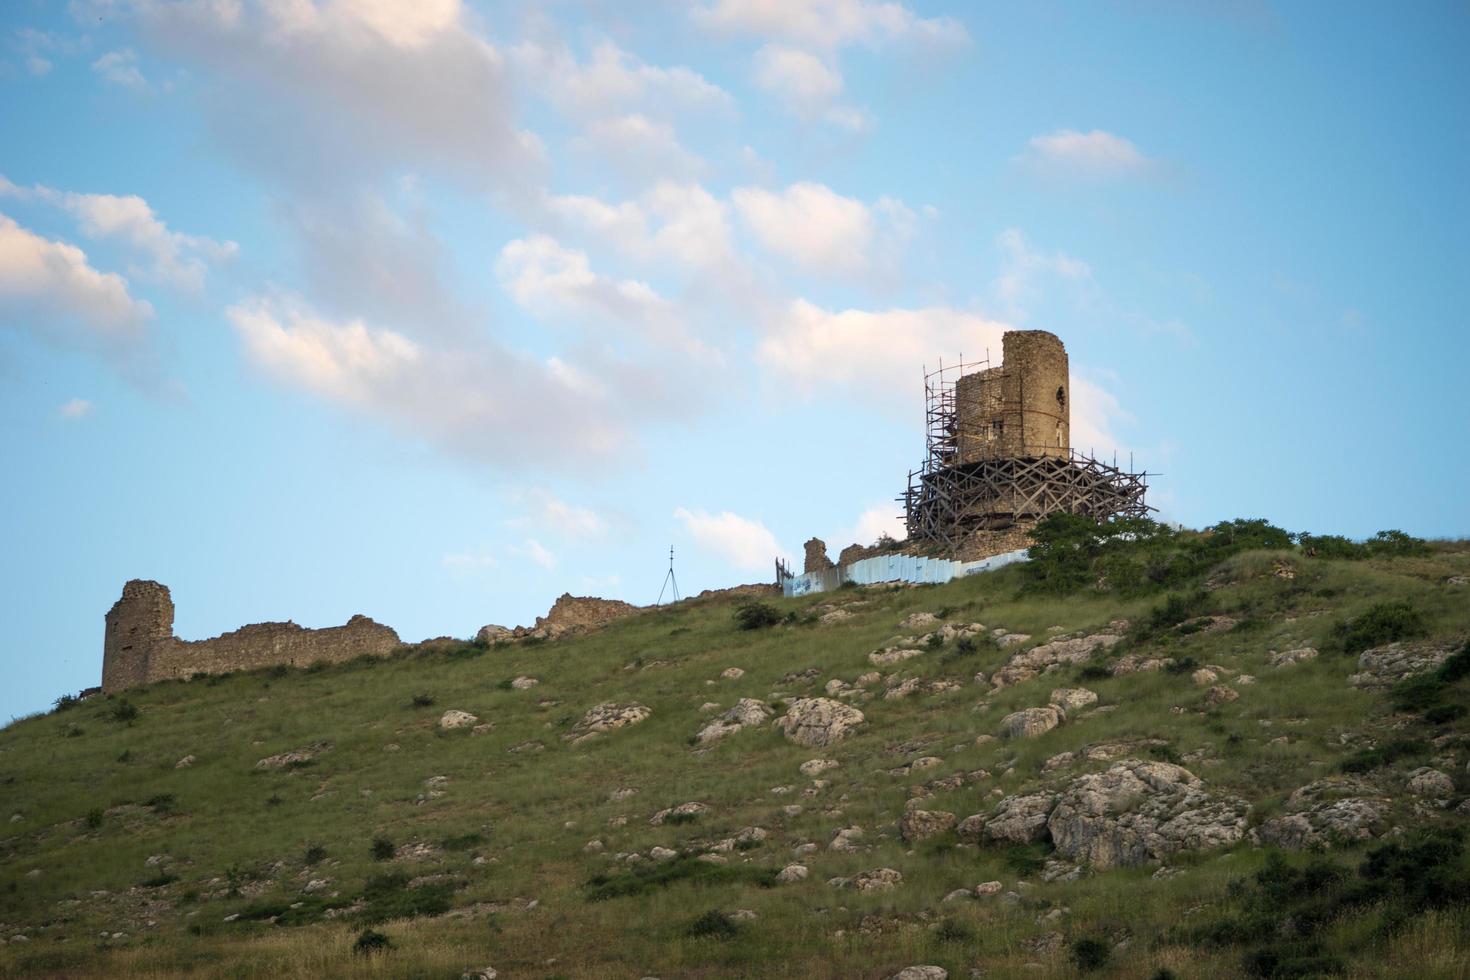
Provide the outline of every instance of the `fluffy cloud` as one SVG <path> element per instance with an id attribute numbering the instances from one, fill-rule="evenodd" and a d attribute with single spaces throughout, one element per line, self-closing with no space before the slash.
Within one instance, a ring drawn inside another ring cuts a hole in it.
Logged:
<path id="1" fill-rule="evenodd" d="M 90 401 L 79 398 L 72 398 L 58 407 L 57 414 L 60 418 L 72 421 L 81 419 L 90 416 L 94 410 L 94 406 Z"/>
<path id="2" fill-rule="evenodd" d="M 996 243 L 1002 255 L 1001 272 L 994 284 L 997 295 L 1010 314 L 1018 319 L 1024 317 L 1023 307 L 1038 293 L 1042 286 L 1050 281 L 1076 286 L 1088 284 L 1092 279 L 1091 267 L 1085 262 L 1061 252 L 1048 253 L 1032 247 L 1022 232 L 1015 228 L 1006 230 L 997 237 Z"/>
<path id="3" fill-rule="evenodd" d="M 130 48 L 105 53 L 91 64 L 93 72 L 110 84 L 140 92 L 148 92 L 153 89 L 140 70 L 136 53 Z"/>
<path id="4" fill-rule="evenodd" d="M 487 462 L 519 463 L 532 460 L 553 465 L 605 460 L 627 444 L 626 432 L 618 419 L 620 406 L 609 404 L 601 392 L 569 381 L 566 373 L 507 351 L 492 348 L 446 349 L 426 347 L 397 332 L 355 321 L 326 320 L 299 302 L 277 298 L 257 298 L 227 311 L 249 360 L 275 380 L 362 414 L 386 421 L 411 436 L 424 438 L 454 453 Z"/>
<path id="5" fill-rule="evenodd" d="M 377 176 L 406 168 L 434 167 L 478 189 L 522 188 L 541 163 L 540 141 L 517 128 L 503 55 L 472 28 L 459 0 L 275 0 L 243 4 L 237 0 L 121 0 L 108 6 L 136 18 L 146 39 L 164 54 L 196 67 L 217 134 L 247 163 L 291 183 L 334 188 L 355 177 Z"/>
<path id="6" fill-rule="evenodd" d="M 187 234 L 170 229 L 156 214 L 148 203 L 139 196 L 65 192 L 41 185 L 30 188 L 21 188 L 0 177 L 0 195 L 27 200 L 38 200 L 63 209 L 76 218 L 83 234 L 90 238 L 121 241 L 147 262 L 130 270 L 136 277 L 160 282 L 189 291 L 199 291 L 203 287 L 209 263 L 216 263 L 233 258 L 239 252 L 236 243 Z"/>
<path id="7" fill-rule="evenodd" d="M 891 39 L 944 44 L 962 44 L 968 42 L 968 34 L 962 24 L 952 18 L 921 18 L 902 3 L 870 0 L 715 0 L 693 8 L 695 22 L 715 31 L 782 39 L 806 46 L 830 48 L 856 43 L 876 45 Z"/>
<path id="8" fill-rule="evenodd" d="M 883 502 L 865 509 L 860 515 L 852 528 L 846 528 L 833 533 L 829 543 L 835 551 L 854 543 L 866 546 L 871 545 L 884 536 L 903 541 L 907 534 L 904 510 L 897 502 Z"/>
<path id="9" fill-rule="evenodd" d="M 684 524 L 686 530 L 700 548 L 713 553 L 741 571 L 755 571 L 768 568 L 777 556 L 789 557 L 778 545 L 774 536 L 762 523 L 728 511 L 713 515 L 703 510 L 691 510 L 681 507 L 676 510 L 674 516 Z"/>
<path id="10" fill-rule="evenodd" d="M 511 555 L 527 559 L 539 566 L 548 570 L 554 569 L 556 565 L 556 557 L 538 541 L 533 538 L 528 538 L 520 546 L 511 546 L 508 550 Z"/>
<path id="11" fill-rule="evenodd" d="M 549 215 L 572 230 L 587 235 L 625 257 L 640 261 L 669 260 L 687 268 L 710 269 L 726 265 L 735 259 L 727 205 L 698 184 L 667 181 L 658 184 L 634 200 L 611 205 L 595 197 L 572 195 L 548 197 L 545 205 Z"/>
<path id="12" fill-rule="evenodd" d="M 48 339 L 80 343 L 85 346 L 101 345 L 105 352 L 117 354 L 138 348 L 144 342 L 147 322 L 154 316 L 151 305 L 130 295 L 128 281 L 118 274 L 97 271 L 80 248 L 65 242 L 49 239 L 27 230 L 0 213 L 0 321 L 39 332 Z"/>
<path id="13" fill-rule="evenodd" d="M 704 161 L 684 148 L 671 125 L 639 114 L 631 114 L 592 121 L 574 144 L 578 150 L 590 154 L 635 184 L 641 184 L 662 178 L 689 178 L 704 170 Z"/>
<path id="14" fill-rule="evenodd" d="M 807 121 L 822 120 L 856 132 L 870 128 L 871 122 L 866 113 L 855 107 L 837 103 L 845 85 L 840 71 L 826 59 L 808 51 L 777 44 L 767 44 L 756 53 L 754 61 L 754 78 L 758 87 L 779 99 L 793 114 Z"/>
<path id="15" fill-rule="evenodd" d="M 1131 141 L 1101 130 L 1085 133 L 1064 129 L 1029 139 L 1025 152 L 1018 158 L 1023 164 L 1040 173 L 1060 177 L 1105 178 L 1144 173 L 1153 166 L 1153 162 L 1139 151 Z"/>
<path id="16" fill-rule="evenodd" d="M 1070 434 L 1072 446 L 1080 451 L 1096 453 L 1100 458 L 1128 451 L 1113 429 L 1116 425 L 1133 421 L 1133 416 L 1122 407 L 1116 396 L 1093 381 L 1079 376 L 1075 370 L 1071 378 L 1071 392 L 1072 398 Z"/>
<path id="17" fill-rule="evenodd" d="M 731 198 L 744 223 L 767 250 L 790 260 L 807 271 L 833 275 L 849 275 L 867 273 L 879 258 L 874 251 L 880 232 L 887 237 L 883 243 L 886 259 L 913 232 L 914 214 L 900 202 L 885 197 L 871 207 L 858 200 L 845 197 L 818 183 L 797 183 L 778 193 L 756 188 L 736 189 Z"/>
<path id="18" fill-rule="evenodd" d="M 831 312 L 803 299 L 792 302 L 768 328 L 757 355 L 764 368 L 802 390 L 809 391 L 826 384 L 853 386 L 870 393 L 889 391 L 891 401 L 910 407 L 924 364 L 945 351 L 977 356 L 988 348 L 998 355 L 1006 324 L 963 311 L 943 307 L 873 311 L 851 309 Z"/>
<path id="19" fill-rule="evenodd" d="M 565 112 L 581 116 L 600 117 L 631 108 L 654 112 L 728 110 L 735 104 L 729 94 L 688 67 L 665 68 L 649 65 L 607 40 L 596 45 L 588 62 L 580 63 L 566 45 L 548 46 L 527 40 L 507 50 L 508 59 L 529 86 L 544 95 Z"/>

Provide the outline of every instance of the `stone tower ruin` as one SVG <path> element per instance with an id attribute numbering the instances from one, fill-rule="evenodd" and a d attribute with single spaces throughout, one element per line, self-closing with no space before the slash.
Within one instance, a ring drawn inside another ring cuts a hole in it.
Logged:
<path id="1" fill-rule="evenodd" d="M 166 679 L 176 679 L 282 665 L 304 667 L 317 662 L 338 663 L 363 655 L 384 656 L 394 651 L 401 642 L 395 631 L 362 615 L 353 616 L 345 626 L 310 630 L 288 621 L 255 624 L 203 641 L 183 641 L 173 635 L 174 607 L 168 587 L 154 581 L 132 580 L 124 585 L 122 595 L 105 616 L 102 691 L 110 693 Z"/>
<path id="2" fill-rule="evenodd" d="M 1004 333 L 1001 365 L 962 362 L 925 373 L 927 456 L 920 469 L 912 472 L 904 498 L 909 539 L 960 549 L 979 534 L 1026 527 L 1050 513 L 1061 512 L 1081 514 L 1101 520 L 1117 516 L 1146 516 L 1146 474 L 1125 471 L 1073 450 L 1070 444 L 1071 392 L 1068 357 L 1062 341 L 1051 332 L 1033 330 Z"/>

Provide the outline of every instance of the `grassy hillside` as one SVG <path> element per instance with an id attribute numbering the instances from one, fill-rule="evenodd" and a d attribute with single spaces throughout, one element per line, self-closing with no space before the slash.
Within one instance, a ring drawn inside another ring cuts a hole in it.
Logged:
<path id="1" fill-rule="evenodd" d="M 782 622 L 740 630 L 733 600 L 693 602 L 640 614 L 591 635 L 547 643 L 458 648 L 318 670 L 268 672 L 158 685 L 14 722 L 0 736 L 0 976 L 455 977 L 492 967 L 503 977 L 736 977 L 885 978 L 918 963 L 986 977 L 1310 975 L 1460 977 L 1470 974 L 1470 863 L 1453 836 L 1467 820 L 1466 680 L 1444 670 L 1410 687 L 1374 692 L 1349 685 L 1359 657 L 1342 651 L 1404 631 L 1452 647 L 1470 632 L 1470 547 L 1451 543 L 1420 557 L 1329 559 L 1294 549 L 1237 553 L 1175 593 L 1068 586 L 1051 595 L 1021 589 L 1033 572 L 1017 568 L 930 588 L 872 587 L 771 603 Z M 1289 853 L 1250 841 L 1047 882 L 1072 867 L 1040 844 L 972 843 L 953 830 L 905 843 L 898 825 L 912 796 L 926 812 L 989 813 L 1002 797 L 1069 783 L 1115 763 L 1082 757 L 1083 746 L 1133 740 L 1136 758 L 1182 764 L 1213 794 L 1249 800 L 1251 828 L 1286 811 L 1293 790 L 1337 774 L 1390 801 L 1388 825 L 1371 838 Z M 804 748 L 766 722 L 702 747 L 693 739 L 713 715 L 751 697 L 776 708 L 876 670 L 885 675 L 848 697 L 867 722 L 835 746 Z M 1054 636 L 1091 633 L 1121 619 L 1132 623 L 1126 640 L 1092 659 L 999 690 L 975 679 Z M 1099 701 L 1036 738 L 993 738 L 1011 711 L 1046 704 L 1054 687 L 1086 687 Z M 982 637 L 925 643 L 919 656 L 877 669 L 868 654 L 932 627 L 900 628 L 917 611 L 988 629 Z M 577 744 L 566 737 L 591 706 L 634 701 L 653 709 L 647 720 Z M 1450 775 L 1454 791 L 1436 801 L 1408 791 L 1408 774 L 1426 765 Z M 902 873 L 897 887 L 871 893 L 827 883 L 881 867 Z M 890 684 L 909 677 L 957 682 L 955 689 L 886 699 Z M 1128 655 L 1173 659 L 1174 668 L 1112 676 L 1111 665 Z M 453 708 L 492 728 L 441 730 L 440 717 Z M 651 825 L 655 813 L 690 801 L 708 809 Z M 1272 667 L 1271 653 L 1306 647 L 1320 656 Z M 863 828 L 851 851 L 828 848 L 838 829 Z M 311 758 L 266 769 L 258 761 L 305 748 Z M 1005 648 L 989 636 L 998 627 L 1031 639 Z M 804 881 L 774 880 L 793 862 L 809 867 Z M 799 767 L 818 757 L 840 763 L 812 777 Z M 1210 706 L 1207 691 L 1223 684 L 1239 697 Z M 999 894 L 946 896 L 997 880 Z M 1196 683 L 1196 669 L 1219 667 L 1216 682 Z M 732 837 L 714 863 L 697 855 Z"/>

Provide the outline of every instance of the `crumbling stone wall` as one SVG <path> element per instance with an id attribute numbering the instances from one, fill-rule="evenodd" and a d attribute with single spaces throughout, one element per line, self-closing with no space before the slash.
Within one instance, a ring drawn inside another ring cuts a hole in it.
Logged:
<path id="1" fill-rule="evenodd" d="M 834 568 L 834 564 L 828 557 L 826 543 L 819 538 L 813 537 L 804 544 L 804 574 Z"/>
<path id="2" fill-rule="evenodd" d="M 338 663 L 363 655 L 384 656 L 401 645 L 397 632 L 362 615 L 353 616 L 345 626 L 314 630 L 290 622 L 253 624 L 212 639 L 188 642 L 173 636 L 174 608 L 168 588 L 154 581 L 131 580 L 124 587 L 122 596 L 106 615 L 102 691 L 109 693 L 165 679 L 184 679 L 199 674 L 213 674 L 281 665 L 304 667 L 316 662 Z"/>
<path id="3" fill-rule="evenodd" d="M 1069 361 L 1062 341 L 1055 335 L 1045 331 L 1007 331 L 1003 336 L 1003 360 L 1000 366 L 960 377 L 955 387 L 956 442 L 960 463 L 995 457 L 1048 456 L 1068 457 L 1070 450 L 1070 404 Z"/>
<path id="4" fill-rule="evenodd" d="M 589 597 L 576 597 L 564 592 L 554 603 L 546 616 L 538 617 L 532 627 L 517 627 L 511 634 L 516 637 L 536 636 L 554 638 L 570 633 L 587 631 L 639 612 L 639 608 L 623 601 Z"/>

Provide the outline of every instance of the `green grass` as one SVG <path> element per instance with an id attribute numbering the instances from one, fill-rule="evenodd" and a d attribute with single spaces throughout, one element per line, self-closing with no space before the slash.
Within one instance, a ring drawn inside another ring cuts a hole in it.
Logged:
<path id="1" fill-rule="evenodd" d="M 742 630 L 731 600 L 689 602 L 644 613 L 589 636 L 547 643 L 475 647 L 326 667 L 157 684 L 116 698 L 87 698 L 0 730 L 0 932 L 30 939 L 0 947 L 0 976 L 450 976 L 492 964 L 506 976 L 786 976 L 884 978 L 913 963 L 943 964 L 957 977 L 982 964 L 992 977 L 1073 976 L 1104 942 L 1109 954 L 1094 975 L 1124 977 L 1237 975 L 1241 950 L 1180 939 L 1179 917 L 1219 917 L 1231 909 L 1230 882 L 1252 879 L 1269 855 L 1248 845 L 1176 859 L 1184 874 L 1153 881 L 1151 868 L 1110 870 L 1063 884 L 1040 881 L 1049 846 L 976 848 L 945 837 L 908 848 L 896 828 L 913 788 L 983 769 L 988 775 L 933 794 L 921 806 L 963 816 L 989 809 L 1001 795 L 1058 785 L 1105 762 L 1044 771 L 1048 758 L 1100 741 L 1151 738 L 1166 744 L 1142 757 L 1178 760 L 1217 791 L 1253 801 L 1253 824 L 1280 810 L 1292 790 L 1405 740 L 1430 748 L 1368 765 L 1361 777 L 1381 781 L 1398 826 L 1455 819 L 1448 810 L 1417 817 L 1401 784 L 1404 768 L 1434 762 L 1433 738 L 1464 731 L 1462 718 L 1435 722 L 1424 716 L 1463 697 L 1463 677 L 1436 678 L 1407 717 L 1398 706 L 1410 693 L 1371 694 L 1346 684 L 1356 659 L 1327 653 L 1339 631 L 1383 603 L 1408 602 L 1433 642 L 1470 633 L 1467 593 L 1441 583 L 1470 569 L 1470 549 L 1437 543 L 1429 553 L 1339 561 L 1275 549 L 1234 554 L 1201 574 L 1209 589 L 1168 610 L 1167 593 L 1029 592 L 1017 567 L 936 587 L 843 589 L 826 595 L 766 601 L 777 621 Z M 959 691 L 864 701 L 868 723 L 840 745 L 814 751 L 790 743 L 769 726 L 745 730 L 705 748 L 688 742 L 710 718 L 700 705 L 821 695 L 828 679 L 853 683 L 910 612 L 946 610 L 951 622 L 979 622 L 1045 640 L 1051 630 L 1093 630 L 1119 618 L 1151 625 L 1105 656 L 995 693 L 972 677 L 992 673 L 1012 654 L 987 638 L 943 645 L 882 673 L 960 681 Z M 1454 903 L 1353 948 L 1360 975 L 1456 976 L 1467 970 L 1466 912 Z M 1107 707 L 1031 740 L 975 742 L 1011 711 L 1045 703 L 1052 688 L 1083 685 Z M 1128 651 L 1255 675 L 1238 700 L 1206 713 L 1189 671 L 1111 676 L 1104 667 Z M 603 701 L 638 701 L 654 709 L 648 721 L 576 746 L 564 737 L 587 709 Z M 724 852 L 725 864 L 647 858 L 654 845 L 689 854 L 753 825 L 771 834 L 761 846 Z M 903 885 L 871 895 L 829 887 L 825 880 L 882 866 L 902 871 Z M 306 767 L 258 772 L 257 759 L 320 742 L 332 743 Z M 940 904 L 946 893 L 995 878 L 1020 897 Z M 803 842 L 819 844 L 806 881 L 776 885 L 773 878 Z M 1202 609 L 1242 621 L 1232 630 L 1181 632 L 1173 627 Z M 467 710 L 495 727 L 481 734 L 437 729 L 444 710 Z M 692 821 L 649 825 L 654 812 L 694 800 L 711 808 Z M 1285 668 L 1269 667 L 1270 651 L 1316 645 L 1324 656 Z M 826 851 L 835 830 L 862 826 L 862 853 Z M 839 760 L 819 791 L 797 768 L 816 756 Z M 1066 943 L 1050 957 L 1028 953 L 1022 942 L 1057 930 Z M 942 758 L 939 767 L 900 776 L 889 772 L 922 755 Z M 391 946 L 353 955 L 365 928 L 387 937 Z M 854 617 L 821 627 L 816 609 L 839 603 Z M 522 673 L 542 680 L 527 692 L 500 683 Z M 425 780 L 444 776 L 443 795 L 428 799 Z M 1283 558 L 1297 566 L 1290 581 L 1272 574 Z M 1037 920 L 1058 905 L 1071 911 L 1054 923 Z M 1354 868 L 1367 849 L 1340 854 Z"/>

